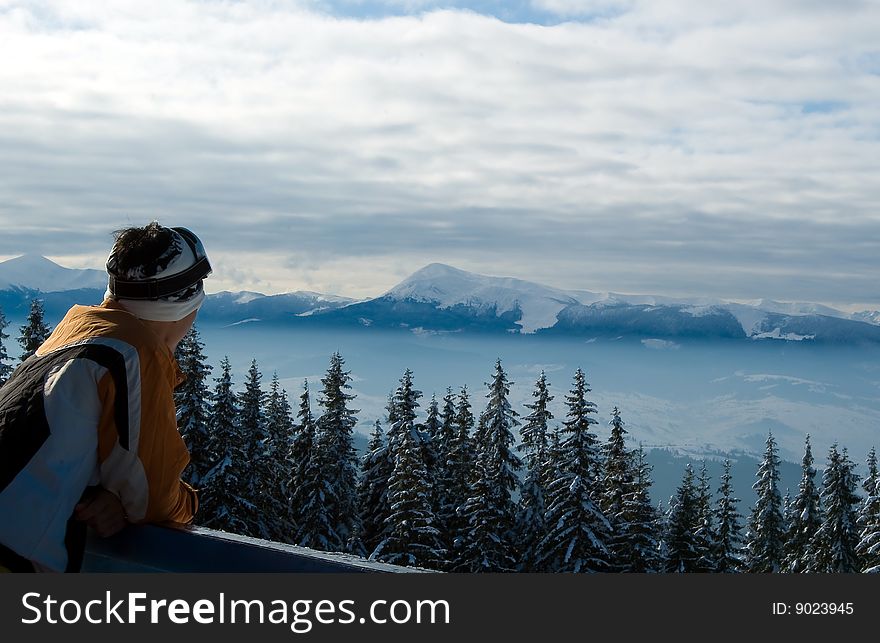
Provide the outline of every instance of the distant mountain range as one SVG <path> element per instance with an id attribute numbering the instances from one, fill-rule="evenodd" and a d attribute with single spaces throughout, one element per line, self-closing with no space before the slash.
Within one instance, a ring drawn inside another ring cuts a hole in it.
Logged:
<path id="1" fill-rule="evenodd" d="M 21 289 L 37 290 L 46 293 L 92 288 L 106 289 L 107 281 L 107 273 L 102 270 L 65 268 L 40 255 L 24 255 L 0 263 L 0 290 Z"/>
<path id="2" fill-rule="evenodd" d="M 739 303 L 706 298 L 678 299 L 668 297 L 562 290 L 518 279 L 483 276 L 436 263 L 424 267 L 378 298 L 360 300 L 305 291 L 271 295 L 247 291 L 211 293 L 200 314 L 200 323 L 231 325 L 256 323 L 330 327 L 345 326 L 408 330 L 415 333 L 474 332 L 504 332 L 549 335 L 581 335 L 589 337 L 684 338 L 715 338 L 842 343 L 880 343 L 880 311 L 866 311 L 850 314 L 819 304 L 779 302 L 767 300 Z M 28 255 L 0 263 L 0 305 L 9 318 L 17 319 L 25 316 L 32 297 L 43 298 L 49 321 L 57 321 L 72 303 L 98 303 L 103 295 L 107 277 L 103 271 L 66 269 L 42 257 Z"/>

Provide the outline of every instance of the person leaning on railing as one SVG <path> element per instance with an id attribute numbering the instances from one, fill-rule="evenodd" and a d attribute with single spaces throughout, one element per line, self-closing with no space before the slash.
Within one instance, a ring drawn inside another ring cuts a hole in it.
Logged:
<path id="1" fill-rule="evenodd" d="M 173 354 L 177 345 L 189 330 L 205 297 L 203 280 L 212 270 L 201 241 L 186 228 L 168 228 L 155 223 L 118 231 L 106 265 L 109 285 L 100 306 L 73 306 L 39 350 L 18 367 L 0 391 L 0 571 L 79 571 L 83 556 L 87 525 L 103 536 L 113 535 L 129 523 L 160 522 L 190 523 L 198 506 L 196 492 L 179 478 L 190 457 L 177 428 L 172 390 L 184 379 Z"/>

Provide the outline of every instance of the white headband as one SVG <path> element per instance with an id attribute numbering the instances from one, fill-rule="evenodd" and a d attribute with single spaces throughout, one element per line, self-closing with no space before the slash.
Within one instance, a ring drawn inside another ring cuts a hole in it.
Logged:
<path id="1" fill-rule="evenodd" d="M 197 294 L 185 301 L 171 301 L 166 299 L 156 300 L 142 300 L 116 299 L 117 303 L 127 311 L 139 318 L 144 320 L 172 322 L 180 320 L 201 307 L 206 297 L 204 289 L 200 289 Z M 108 288 L 105 294 L 105 298 L 113 298 Z"/>

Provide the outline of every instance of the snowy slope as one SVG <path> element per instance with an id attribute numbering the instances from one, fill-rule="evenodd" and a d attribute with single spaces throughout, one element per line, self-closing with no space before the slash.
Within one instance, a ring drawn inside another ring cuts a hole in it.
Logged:
<path id="1" fill-rule="evenodd" d="M 522 332 L 531 333 L 539 329 L 551 327 L 556 323 L 557 316 L 564 308 L 581 303 L 568 292 L 519 279 L 484 276 L 464 271 L 443 264 L 433 263 L 421 269 L 387 292 L 382 296 L 395 301 L 408 300 L 435 304 L 439 308 L 444 309 L 459 305 L 464 305 L 484 311 L 494 307 L 499 315 L 519 309 L 521 313 L 518 323 Z"/>
<path id="2" fill-rule="evenodd" d="M 856 321 L 860 321 L 876 325 L 880 325 L 880 311 L 860 311 L 851 314 L 849 318 Z"/>
<path id="3" fill-rule="evenodd" d="M 848 316 L 844 312 L 824 305 L 805 302 L 782 302 L 766 299 L 761 299 L 750 302 L 746 302 L 749 306 L 763 311 L 788 315 L 822 315 L 834 317 L 846 318 Z"/>
<path id="4" fill-rule="evenodd" d="M 19 287 L 27 288 L 44 292 L 55 292 L 91 288 L 105 288 L 107 284 L 107 276 L 104 271 L 89 269 L 82 270 L 65 268 L 39 255 L 23 255 L 0 263 L 0 290 Z"/>

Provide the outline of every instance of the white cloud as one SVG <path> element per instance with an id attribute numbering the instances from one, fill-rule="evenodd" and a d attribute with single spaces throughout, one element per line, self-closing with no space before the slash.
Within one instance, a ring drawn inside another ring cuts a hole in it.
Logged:
<path id="1" fill-rule="evenodd" d="M 201 230 L 229 266 L 247 265 L 252 274 L 229 275 L 229 285 L 322 289 L 355 296 L 375 294 L 423 264 L 422 257 L 545 281 L 555 286 L 638 291 L 650 288 L 724 296 L 793 298 L 818 299 L 876 300 L 873 277 L 877 248 L 880 154 L 880 56 L 876 42 L 880 16 L 876 3 L 743 2 L 542 2 L 546 10 L 578 12 L 601 6 L 629 9 L 599 22 L 517 26 L 470 12 L 446 11 L 380 20 L 344 20 L 311 11 L 315 2 L 113 2 L 102 6 L 68 0 L 56 2 L 4 2 L 0 20 L 0 133 L 0 255 L 38 248 L 43 254 L 100 256 L 106 247 L 108 222 L 166 219 Z M 278 270 L 289 256 L 299 265 Z"/>

